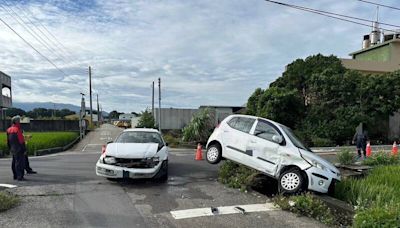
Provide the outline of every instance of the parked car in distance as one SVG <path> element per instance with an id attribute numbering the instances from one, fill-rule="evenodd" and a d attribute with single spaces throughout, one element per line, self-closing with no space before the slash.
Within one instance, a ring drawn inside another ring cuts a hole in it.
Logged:
<path id="1" fill-rule="evenodd" d="M 116 138 L 114 142 L 109 143 L 103 147 L 102 153 L 96 165 L 96 175 L 108 178 L 131 178 L 135 179 L 140 178 L 153 178 L 159 180 L 166 180 L 168 177 L 168 147 L 158 130 L 153 129 L 134 128 L 136 129 L 126 129 Z"/>
<path id="2" fill-rule="evenodd" d="M 254 116 L 242 115 L 230 115 L 222 121 L 209 138 L 207 143 L 206 160 L 212 164 L 216 164 L 225 158 L 250 167 L 278 180 L 278 186 L 280 191 L 286 193 L 297 193 L 306 189 L 322 193 L 332 192 L 336 181 L 341 181 L 340 172 L 334 165 L 318 156 L 305 146 L 295 135 L 291 129 L 283 125 L 267 119 Z"/>

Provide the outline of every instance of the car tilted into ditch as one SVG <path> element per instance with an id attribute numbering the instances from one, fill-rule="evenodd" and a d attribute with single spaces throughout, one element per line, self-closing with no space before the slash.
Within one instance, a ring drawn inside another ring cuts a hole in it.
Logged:
<path id="1" fill-rule="evenodd" d="M 305 146 L 295 135 L 290 128 L 270 120 L 253 116 L 243 115 L 231 115 L 224 119 L 214 131 L 210 137 L 207 144 L 206 159 L 210 164 L 216 164 L 225 158 L 247 166 L 257 170 L 277 180 L 279 189 L 282 193 L 297 193 L 307 189 L 321 193 L 325 193 L 333 191 L 335 183 L 341 179 L 340 172 L 334 165 L 318 156 Z"/>
<path id="2" fill-rule="evenodd" d="M 140 178 L 153 178 L 159 180 L 166 180 L 168 177 L 168 146 L 158 131 L 154 129 L 148 129 L 137 128 L 133 129 L 126 129 L 113 141 L 104 146 L 102 153 L 96 165 L 96 174 L 110 179 L 127 178 L 139 179 Z"/>

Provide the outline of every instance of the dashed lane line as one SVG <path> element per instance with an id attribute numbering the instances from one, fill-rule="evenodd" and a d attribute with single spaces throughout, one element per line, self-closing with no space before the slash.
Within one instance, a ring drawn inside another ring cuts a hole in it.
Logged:
<path id="1" fill-rule="evenodd" d="M 0 187 L 10 188 L 14 188 L 18 187 L 18 186 L 10 184 L 1 184 L 0 182 Z"/>

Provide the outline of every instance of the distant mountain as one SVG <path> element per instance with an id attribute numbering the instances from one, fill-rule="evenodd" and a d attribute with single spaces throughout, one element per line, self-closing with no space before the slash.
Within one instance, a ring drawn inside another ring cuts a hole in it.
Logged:
<path id="1" fill-rule="evenodd" d="M 64 109 L 68 109 L 77 113 L 79 113 L 80 109 L 80 106 L 78 106 L 70 104 L 61 103 L 43 102 L 13 102 L 13 107 L 22 109 L 27 112 L 37 108 L 54 109 L 54 108 L 59 110 Z M 104 111 L 103 112 L 103 116 L 107 116 L 110 114 Z"/>

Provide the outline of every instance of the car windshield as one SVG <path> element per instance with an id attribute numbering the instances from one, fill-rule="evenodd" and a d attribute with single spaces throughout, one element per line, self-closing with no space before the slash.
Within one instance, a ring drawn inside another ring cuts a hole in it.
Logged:
<path id="1" fill-rule="evenodd" d="M 299 138 L 298 140 L 298 138 L 291 129 L 283 125 L 280 125 L 282 129 L 283 129 L 286 134 L 290 139 L 295 146 L 301 149 L 306 150 L 312 152 L 311 149 L 310 149 L 303 144 Z"/>
<path id="2" fill-rule="evenodd" d="M 163 145 L 163 142 L 159 133 L 153 132 L 147 132 L 133 131 L 131 132 L 124 132 L 114 141 L 117 143 L 156 143 L 160 145 Z"/>

